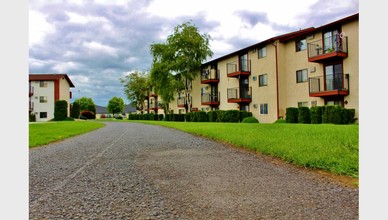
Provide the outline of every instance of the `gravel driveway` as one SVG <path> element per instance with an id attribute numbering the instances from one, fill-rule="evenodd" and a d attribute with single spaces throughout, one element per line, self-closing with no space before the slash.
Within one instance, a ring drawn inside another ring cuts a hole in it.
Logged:
<path id="1" fill-rule="evenodd" d="M 107 122 L 105 127 L 92 132 L 39 148 L 31 149 L 29 155 L 29 205 L 30 219 L 358 219 L 358 189 L 337 184 L 316 174 L 281 163 L 274 163 L 266 157 L 233 148 L 229 146 L 171 129 L 155 126 L 133 123 L 123 123 Z"/>

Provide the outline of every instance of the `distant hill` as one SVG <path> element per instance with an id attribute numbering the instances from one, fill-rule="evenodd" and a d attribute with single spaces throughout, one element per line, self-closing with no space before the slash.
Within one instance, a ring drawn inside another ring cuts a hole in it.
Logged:
<path id="1" fill-rule="evenodd" d="M 96 105 L 96 114 L 110 114 L 107 109 L 106 107 L 102 106 L 100 106 Z M 131 104 L 129 104 L 125 106 L 124 113 L 135 112 L 136 112 L 136 108 L 135 107 L 130 105 Z"/>

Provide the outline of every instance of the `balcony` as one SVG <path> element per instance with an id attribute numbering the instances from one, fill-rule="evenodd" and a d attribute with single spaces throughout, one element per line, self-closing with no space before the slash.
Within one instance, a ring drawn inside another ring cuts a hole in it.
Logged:
<path id="1" fill-rule="evenodd" d="M 178 97 L 177 102 L 177 107 L 183 108 L 184 106 L 185 108 L 185 98 L 183 97 Z"/>
<path id="2" fill-rule="evenodd" d="M 157 110 L 162 108 L 161 105 L 163 103 L 159 102 L 153 102 L 155 103 L 150 103 L 149 108 L 149 110 Z"/>
<path id="3" fill-rule="evenodd" d="M 252 87 L 248 87 L 248 85 L 246 85 L 239 87 L 235 88 L 231 88 L 227 90 L 227 97 L 228 103 L 250 103 L 251 101 L 251 91 Z"/>
<path id="4" fill-rule="evenodd" d="M 220 95 L 219 93 L 217 94 L 205 93 L 201 95 L 201 104 L 203 105 L 218 106 L 220 103 Z"/>
<path id="5" fill-rule="evenodd" d="M 34 102 L 30 101 L 29 104 L 29 112 L 32 112 L 34 108 Z"/>
<path id="6" fill-rule="evenodd" d="M 243 59 L 239 61 L 235 61 L 228 63 L 227 64 L 227 76 L 230 77 L 249 76 L 251 73 L 251 61 L 249 60 Z"/>
<path id="7" fill-rule="evenodd" d="M 312 97 L 319 97 L 340 96 L 345 96 L 349 95 L 349 74 L 341 74 L 337 76 L 332 75 L 328 75 L 324 78 L 323 76 L 317 77 L 313 77 L 309 78 L 309 96 Z"/>
<path id="8" fill-rule="evenodd" d="M 317 63 L 329 61 L 327 60 L 342 59 L 348 57 L 348 43 L 347 36 L 343 36 L 338 34 L 333 37 L 329 37 L 324 39 L 323 41 L 321 40 L 316 41 L 309 43 L 308 44 L 308 61 L 311 62 L 319 62 Z"/>
<path id="9" fill-rule="evenodd" d="M 150 92 L 149 95 L 149 97 L 157 97 L 157 94 L 153 92 Z"/>
<path id="10" fill-rule="evenodd" d="M 215 69 L 205 69 L 207 70 L 203 70 L 201 76 L 201 83 L 204 84 L 209 84 L 218 83 L 219 81 L 219 71 Z"/>
<path id="11" fill-rule="evenodd" d="M 33 96 L 34 92 L 34 88 L 35 87 L 31 86 L 29 88 L 29 97 Z"/>

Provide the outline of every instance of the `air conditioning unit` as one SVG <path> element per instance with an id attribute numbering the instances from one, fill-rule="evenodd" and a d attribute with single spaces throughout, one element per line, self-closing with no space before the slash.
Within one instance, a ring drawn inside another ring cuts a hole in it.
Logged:
<path id="1" fill-rule="evenodd" d="M 316 71 L 316 68 L 315 67 L 311 67 L 310 69 L 310 73 L 312 73 Z"/>
<path id="2" fill-rule="evenodd" d="M 35 99 L 38 99 L 37 95 L 36 97 L 35 95 Z"/>
<path id="3" fill-rule="evenodd" d="M 253 104 L 253 106 L 256 110 L 258 108 L 258 104 Z"/>

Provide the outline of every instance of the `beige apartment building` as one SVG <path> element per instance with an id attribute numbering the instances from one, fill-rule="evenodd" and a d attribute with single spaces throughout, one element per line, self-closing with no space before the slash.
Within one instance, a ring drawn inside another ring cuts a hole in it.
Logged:
<path id="1" fill-rule="evenodd" d="M 190 111 L 202 110 L 207 111 L 219 109 L 224 110 L 236 109 L 250 111 L 261 123 L 271 123 L 280 118 L 285 118 L 286 108 L 304 106 L 339 105 L 343 107 L 355 109 L 357 119 L 359 108 L 359 45 L 359 13 L 344 18 L 319 27 L 313 27 L 274 37 L 202 64 L 202 71 L 192 83 L 192 89 L 190 93 L 191 102 Z M 175 103 L 170 103 L 171 110 L 175 113 L 185 113 L 184 104 L 184 95 L 178 94 Z"/>
<path id="2" fill-rule="evenodd" d="M 29 74 L 29 114 L 35 114 L 36 117 L 36 121 L 48 121 L 54 118 L 55 101 L 59 100 L 63 100 L 67 101 L 68 105 L 68 116 L 70 116 L 70 100 L 72 95 L 69 89 L 75 87 L 70 79 L 67 74 Z"/>

